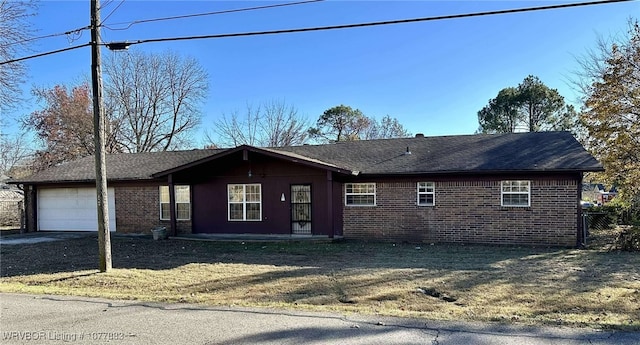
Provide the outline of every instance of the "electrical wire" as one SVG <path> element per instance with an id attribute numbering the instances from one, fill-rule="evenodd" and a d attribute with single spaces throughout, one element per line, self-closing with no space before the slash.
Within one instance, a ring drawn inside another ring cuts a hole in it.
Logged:
<path id="1" fill-rule="evenodd" d="M 326 1 L 324 0 L 312 0 L 288 3 L 253 7 L 228 10 L 195 14 L 170 17 L 140 20 L 129 22 L 109 24 L 112 25 L 117 25 L 128 24 L 128 26 L 124 28 L 111 28 L 103 23 L 121 6 L 125 0 L 122 0 L 115 9 L 110 12 L 102 22 L 101 26 L 114 31 L 125 30 L 136 24 L 142 23 L 186 18 L 222 14 L 271 8 L 280 7 Z M 78 28 L 58 33 L 44 35 L 5 44 L 8 46 L 20 44 L 38 40 L 66 35 L 78 35 L 78 38 L 69 39 L 71 43 L 81 37 L 82 31 L 90 29 L 90 25 Z M 101 7 L 104 9 L 113 2 L 113 0 L 109 0 Z"/>
<path id="2" fill-rule="evenodd" d="M 126 0 L 121 0 L 119 4 L 102 20 L 103 23 L 107 21 L 110 16 L 114 14 L 114 13 L 125 1 Z"/>
<path id="3" fill-rule="evenodd" d="M 125 30 L 136 24 L 140 23 L 160 21 L 186 18 L 219 14 L 239 12 L 255 10 L 272 8 L 296 5 L 317 2 L 321 2 L 326 0 L 306 0 L 308 1 L 303 1 L 280 4 L 261 6 L 220 11 L 196 14 L 178 16 L 135 21 L 130 23 L 127 28 L 113 29 L 103 24 L 101 26 L 111 30 Z M 65 35 L 75 35 L 75 37 L 69 38 L 69 42 L 71 43 L 81 37 L 84 30 L 90 29 L 90 26 L 86 26 L 79 28 L 59 33 L 45 35 L 10 43 L 7 45 L 12 45 L 24 43 L 41 39 L 55 37 Z M 0 65 L 16 62 L 24 60 L 57 53 L 86 46 L 87 45 L 81 45 L 48 52 L 11 60 L 0 62 Z M 103 21 L 103 23 L 123 4 L 125 0 L 121 0 L 117 7 L 110 12 Z M 113 0 L 108 0 L 101 8 L 105 8 L 113 2 Z M 128 24 L 126 23 L 117 23 L 111 25 Z"/>
<path id="4" fill-rule="evenodd" d="M 232 13 L 248 11 L 265 9 L 289 6 L 305 4 L 326 1 L 324 0 L 305 0 L 307 1 L 302 1 L 280 4 L 268 5 L 235 9 L 211 12 L 192 14 L 168 17 L 150 19 L 138 20 L 130 22 L 113 23 L 108 26 L 103 23 L 101 26 L 112 31 L 116 31 L 127 30 L 136 24 L 154 22 L 181 19 L 192 18 L 196 17 L 214 15 Z M 112 25 L 123 25 L 128 24 L 126 27 L 120 28 L 113 28 Z"/>
<path id="5" fill-rule="evenodd" d="M 637 0 L 604 0 L 597 1 L 535 7 L 471 13 L 418 18 L 351 24 L 329 26 L 293 29 L 223 34 L 167 38 L 148 39 L 129 42 L 113 42 L 100 44 L 108 47 L 113 46 L 125 47 L 135 44 L 170 41 L 174 41 L 217 38 L 250 36 L 317 31 L 374 26 L 429 21 L 475 17 L 492 15 L 527 12 L 536 11 L 605 4 L 636 1 Z M 72 50 L 92 45 L 90 42 L 85 44 L 61 49 L 10 60 L 0 62 L 0 65 L 11 63 Z M 79 30 L 84 30 L 84 27 Z"/>
<path id="6" fill-rule="evenodd" d="M 509 14 L 547 10 L 598 5 L 634 1 L 636 0 L 604 0 L 600 1 L 596 1 L 544 6 L 491 11 L 428 17 L 361 23 L 316 27 L 277 30 L 219 34 L 165 38 L 145 39 L 125 42 L 127 47 L 136 44 L 175 41 L 236 37 L 255 36 L 305 32 L 320 31 L 377 26 L 410 23 L 475 17 L 505 14 Z M 111 45 L 122 45 L 121 41 L 102 44 L 108 47 Z"/>
<path id="7" fill-rule="evenodd" d="M 115 1 L 113 0 L 108 0 L 103 3 L 102 4 L 100 8 L 101 11 L 105 9 Z"/>
<path id="8" fill-rule="evenodd" d="M 81 33 L 82 31 L 90 29 L 90 27 L 88 26 L 84 26 L 79 28 L 63 32 L 51 34 L 30 38 L 19 41 L 8 43 L 7 46 L 8 46 L 25 43 L 37 40 L 65 35 L 76 35 Z"/>
<path id="9" fill-rule="evenodd" d="M 50 55 L 67 51 L 74 50 L 79 48 L 86 47 L 91 45 L 91 43 L 85 43 L 85 44 L 69 47 L 52 51 L 37 54 L 19 58 L 0 62 L 0 65 L 8 64 L 39 57 Z"/>

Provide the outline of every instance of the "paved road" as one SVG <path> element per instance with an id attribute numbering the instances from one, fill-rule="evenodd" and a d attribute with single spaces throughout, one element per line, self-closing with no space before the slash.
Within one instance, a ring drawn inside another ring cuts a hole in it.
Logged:
<path id="1" fill-rule="evenodd" d="M 183 304 L 145 303 L 65 296 L 0 294 L 0 344 L 134 344 L 138 345 L 155 344 L 382 344 L 568 344 L 640 344 L 640 333 L 618 332 L 602 332 L 586 329 L 517 327 L 492 324 L 482 324 L 439 322 L 411 319 L 365 317 L 356 315 L 344 316 L 340 315 L 255 309 L 208 307 Z"/>

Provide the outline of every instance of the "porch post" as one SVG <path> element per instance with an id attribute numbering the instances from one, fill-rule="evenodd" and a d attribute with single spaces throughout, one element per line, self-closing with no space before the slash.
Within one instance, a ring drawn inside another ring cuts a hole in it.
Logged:
<path id="1" fill-rule="evenodd" d="M 25 228 L 21 229 L 21 233 L 24 232 L 34 232 L 39 230 L 37 226 L 38 222 L 37 221 L 38 214 L 37 213 L 37 189 L 35 185 L 25 185 L 23 190 L 25 198 Z"/>
<path id="2" fill-rule="evenodd" d="M 170 228 L 172 236 L 177 236 L 176 210 L 175 195 L 175 191 L 173 181 L 173 174 L 168 175 L 169 192 L 170 214 Z"/>
<path id="3" fill-rule="evenodd" d="M 332 172 L 329 170 L 327 170 L 327 216 L 330 222 L 329 225 L 329 238 L 334 238 L 335 232 L 334 226 L 333 211 L 333 193 Z"/>

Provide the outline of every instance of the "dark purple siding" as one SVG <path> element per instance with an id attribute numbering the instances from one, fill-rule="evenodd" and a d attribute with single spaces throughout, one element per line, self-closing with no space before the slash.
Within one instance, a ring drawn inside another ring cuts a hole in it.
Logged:
<path id="1" fill-rule="evenodd" d="M 250 152 L 246 162 L 240 153 L 221 158 L 214 162 L 201 165 L 191 170 L 178 174 L 174 177 L 176 185 L 182 180 L 191 181 L 192 195 L 193 233 L 256 234 L 291 234 L 290 199 L 290 184 L 310 184 L 312 192 L 312 234 L 333 236 L 333 231 L 342 232 L 341 211 L 337 215 L 335 209 L 340 206 L 341 195 L 339 186 L 332 188 L 335 183 L 327 180 L 327 171 L 281 160 L 266 157 Z M 228 221 L 227 188 L 228 184 L 253 184 L 258 182 L 262 187 L 262 221 Z M 332 191 L 333 203 L 329 203 L 328 194 Z M 286 198 L 284 202 L 280 200 L 283 192 Z M 332 212 L 327 211 L 331 208 Z"/>

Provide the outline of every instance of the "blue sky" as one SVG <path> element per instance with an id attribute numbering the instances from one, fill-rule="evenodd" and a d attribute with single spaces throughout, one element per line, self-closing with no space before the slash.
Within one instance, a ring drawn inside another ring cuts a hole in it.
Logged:
<path id="1" fill-rule="evenodd" d="M 472 134 L 477 128 L 477 112 L 504 87 L 515 86 L 530 74 L 538 76 L 548 87 L 557 88 L 568 101 L 574 101 L 577 95 L 568 83 L 577 67 L 576 58 L 595 46 L 598 35 L 606 36 L 624 34 L 628 17 L 640 17 L 640 1 L 534 12 L 306 33 L 139 44 L 129 49 L 150 52 L 174 51 L 197 59 L 210 75 L 209 95 L 203 107 L 202 131 L 213 126 L 213 121 L 222 114 L 244 109 L 247 103 L 254 104 L 272 100 L 284 100 L 313 122 L 326 109 L 341 104 L 360 109 L 366 115 L 380 118 L 386 115 L 394 116 L 413 133 L 429 135 Z M 329 1 L 279 8 L 135 25 L 125 30 L 102 29 L 102 37 L 105 42 L 295 28 L 434 16 L 566 3 L 574 1 Z M 113 29 L 126 27 L 120 24 L 137 20 L 280 3 L 273 1 L 161 1 L 103 0 L 102 16 L 108 26 Z M 32 86 L 51 87 L 57 84 L 77 83 L 90 75 L 90 48 L 81 49 L 30 60 L 26 63 L 29 73 L 25 94 Z M 89 25 L 89 0 L 83 1 L 42 1 L 34 22 L 39 35 L 62 32 Z M 68 36 L 38 40 L 33 48 L 37 52 L 70 47 Z M 12 116 L 19 116 L 38 107 L 32 100 Z M 85 32 L 70 45 L 88 43 L 89 31 Z M 103 47 L 103 55 L 114 54 Z"/>

